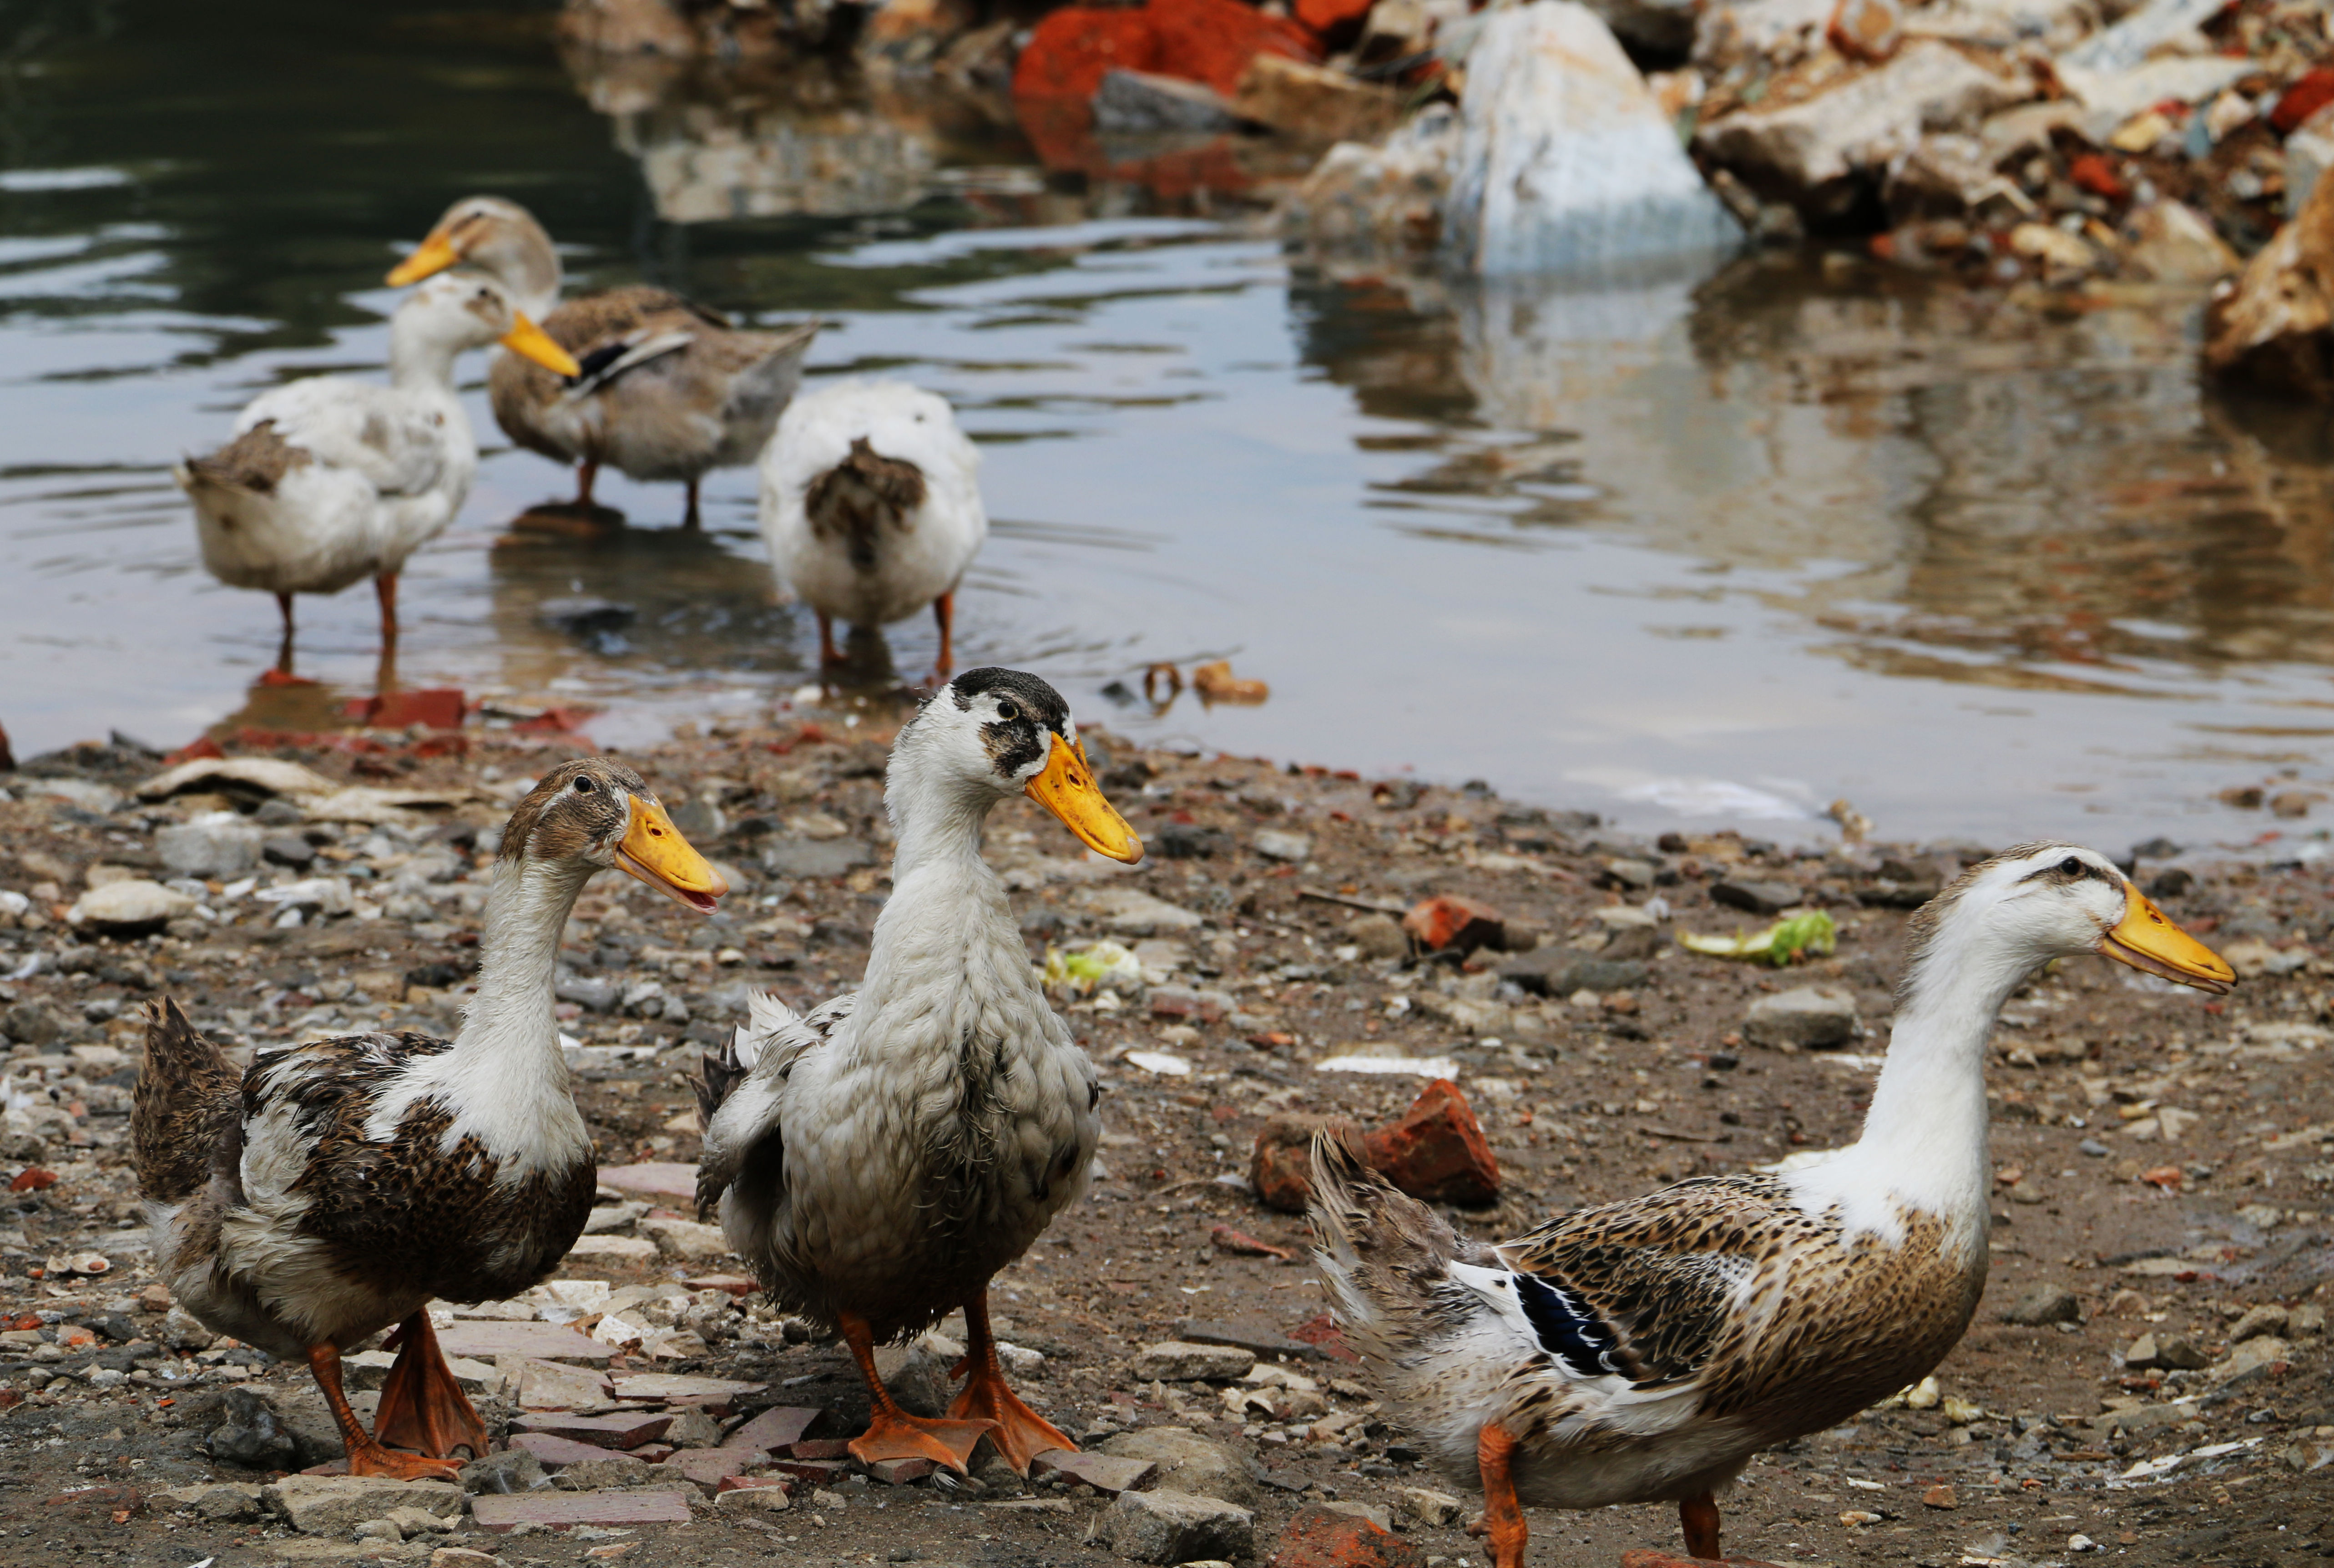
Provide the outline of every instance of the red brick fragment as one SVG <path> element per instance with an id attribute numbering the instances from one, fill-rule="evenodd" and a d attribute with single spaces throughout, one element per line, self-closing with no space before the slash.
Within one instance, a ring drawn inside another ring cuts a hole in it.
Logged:
<path id="1" fill-rule="evenodd" d="M 1157 42 L 1154 71 L 1205 83 L 1230 99 L 1235 92 L 1251 58 L 1268 51 L 1309 63 L 1317 63 L 1321 57 L 1316 41 L 1300 25 L 1286 18 L 1270 16 L 1237 0 L 1149 0 L 1143 13 L 1151 24 Z"/>
<path id="2" fill-rule="evenodd" d="M 878 1460 L 868 1466 L 868 1474 L 873 1479 L 894 1486 L 904 1486 L 932 1474 L 937 1467 L 934 1461 L 921 1457 L 897 1459 Z"/>
<path id="3" fill-rule="evenodd" d="M 1424 1555 L 1415 1544 L 1375 1524 L 1368 1518 L 1316 1505 L 1302 1509 L 1281 1532 L 1268 1568 L 1423 1568 Z"/>
<path id="4" fill-rule="evenodd" d="M 589 1416 L 560 1411 L 528 1411 L 518 1416 L 513 1422 L 514 1432 L 548 1435 L 605 1449 L 634 1450 L 661 1437 L 675 1418 L 669 1412 L 622 1412 L 607 1416 Z"/>
<path id="5" fill-rule="evenodd" d="M 2069 161 L 2069 179 L 2080 189 L 2109 200 L 2119 200 L 2129 195 L 2129 189 L 2118 174 L 2113 162 L 2103 155 L 2096 152 L 2087 152 L 2077 156 Z"/>
<path id="6" fill-rule="evenodd" d="M 1365 1160 L 1403 1191 L 1424 1201 L 1480 1205 L 1496 1201 L 1500 1183 L 1499 1168 L 1478 1120 L 1455 1085 L 1443 1079 L 1430 1083 L 1398 1122 L 1365 1138 Z"/>
<path id="7" fill-rule="evenodd" d="M 1351 1363 L 1358 1362 L 1359 1357 L 1346 1342 L 1338 1325 L 1330 1314 L 1324 1312 L 1288 1332 L 1288 1339 L 1314 1346 L 1319 1351 L 1331 1359 Z"/>
<path id="8" fill-rule="evenodd" d="M 1312 1141 L 1316 1131 L 1329 1130 L 1360 1156 L 1362 1147 L 1357 1128 L 1344 1118 L 1286 1113 L 1269 1118 L 1258 1133 L 1251 1161 L 1250 1180 L 1258 1197 L 1268 1206 L 1287 1213 L 1303 1213 L 1309 1193 L 1309 1176 Z"/>
<path id="9" fill-rule="evenodd" d="M 789 1445 L 797 1445 L 825 1412 L 817 1408 L 776 1406 L 760 1412 L 725 1436 L 722 1447 L 759 1449 L 773 1453 L 789 1450 Z M 834 1457 L 822 1455 L 797 1455 L 797 1457 Z"/>
<path id="10" fill-rule="evenodd" d="M 1464 954 L 1482 947 L 1501 948 L 1505 943 L 1504 916 L 1490 905 L 1459 895 L 1441 895 L 1420 902 L 1403 916 L 1402 926 L 1422 946 L 1430 951 L 1454 949 Z"/>
<path id="11" fill-rule="evenodd" d="M 2334 68 L 2320 66 L 2307 72 L 2287 88 L 2267 117 L 2271 127 L 2281 136 L 2288 136 L 2320 109 L 2334 101 Z"/>
<path id="12" fill-rule="evenodd" d="M 350 701 L 343 708 L 344 716 L 373 728 L 403 728 L 417 724 L 434 729 L 451 730 L 462 727 L 466 702 L 463 692 L 453 687 L 385 692 L 372 697 Z"/>
<path id="13" fill-rule="evenodd" d="M 1269 1256 L 1288 1262 L 1294 1255 L 1290 1250 L 1260 1241 L 1228 1225 L 1219 1224 L 1211 1228 L 1210 1238 L 1217 1250 L 1236 1255 Z"/>
<path id="14" fill-rule="evenodd" d="M 471 1503 L 474 1524 L 491 1533 L 506 1533 L 525 1522 L 561 1530 L 579 1524 L 614 1525 L 689 1523 L 690 1516 L 688 1502 L 674 1490 L 626 1489 L 600 1492 L 564 1493 L 541 1490 L 514 1495 L 480 1494 Z"/>
<path id="15" fill-rule="evenodd" d="M 42 1191 L 55 1185 L 59 1178 L 53 1171 L 36 1166 L 28 1166 L 11 1181 L 8 1187 L 9 1192 Z"/>
<path id="16" fill-rule="evenodd" d="M 1090 100 L 1109 70 L 1155 71 L 1158 41 L 1147 15 L 1138 11 L 1067 5 L 1041 19 L 1019 56 L 1012 84 L 1016 98 Z"/>
<path id="17" fill-rule="evenodd" d="M 1294 13 L 1297 21 L 1315 34 L 1328 34 L 1341 27 L 1358 23 L 1367 16 L 1374 0 L 1296 0 Z"/>

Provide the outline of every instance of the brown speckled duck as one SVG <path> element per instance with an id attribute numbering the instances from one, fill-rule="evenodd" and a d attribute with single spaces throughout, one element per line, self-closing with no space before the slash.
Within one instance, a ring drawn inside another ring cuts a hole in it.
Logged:
<path id="1" fill-rule="evenodd" d="M 819 325 L 814 322 L 775 332 L 738 329 L 720 315 L 659 287 L 634 285 L 559 302 L 562 267 L 549 235 L 526 208 L 501 197 L 474 196 L 456 202 L 410 256 L 388 276 L 389 284 L 401 287 L 458 264 L 495 277 L 580 364 L 580 374 L 564 377 L 512 355 L 497 356 L 489 370 L 488 398 L 499 426 L 516 443 L 559 461 L 580 465 L 576 507 L 590 508 L 598 468 L 607 462 L 635 479 L 680 481 L 687 487 L 685 526 L 699 526 L 699 481 L 708 469 L 751 463 L 766 444 L 799 382 L 802 360 Z"/>
<path id="2" fill-rule="evenodd" d="M 1323 1244 L 1317 1259 L 1343 1327 L 1395 1414 L 1453 1478 L 1480 1479 L 1496 1568 L 1522 1568 L 1527 1533 L 1519 1504 L 1582 1509 L 1630 1502 L 1676 1502 L 1691 1556 L 1721 1558 L 1718 1493 L 1761 1449 L 1824 1429 L 1928 1373 L 1959 1341 L 1987 1275 L 1990 1182 L 1982 1065 L 2000 1005 L 2042 963 L 2094 952 L 2182 984 L 2223 993 L 2234 978 L 2229 965 L 2172 924 L 2103 855 L 2066 845 L 2027 845 L 1977 866 L 1914 917 L 1891 1046 L 1858 1143 L 1792 1172 L 1699 1177 L 1635 1200 L 1577 1210 L 1499 1245 L 1471 1242 L 1326 1140 L 1315 1145 L 1312 1217 Z"/>
<path id="3" fill-rule="evenodd" d="M 568 914 L 585 883 L 601 869 L 617 866 L 698 913 L 710 913 L 727 885 L 685 840 L 637 774 L 606 759 L 581 759 L 552 769 L 509 818 L 485 913 L 477 991 L 455 1040 L 379 1032 L 322 1040 L 262 1054 L 240 1075 L 167 998 L 152 1009 L 132 1117 L 135 1168 L 153 1224 L 157 1265 L 180 1304 L 210 1328 L 310 1367 L 342 1433 L 352 1474 L 410 1477 L 447 1475 L 455 1447 L 486 1453 L 486 1432 L 439 1351 L 425 1303 L 509 1298 L 545 1277 L 584 1229 L 595 1187 L 595 1156 L 572 1094 L 553 1010 L 553 966 Z M 383 1385 L 373 1434 L 362 1430 L 341 1389 L 341 1350 L 397 1323 L 399 1357 Z"/>

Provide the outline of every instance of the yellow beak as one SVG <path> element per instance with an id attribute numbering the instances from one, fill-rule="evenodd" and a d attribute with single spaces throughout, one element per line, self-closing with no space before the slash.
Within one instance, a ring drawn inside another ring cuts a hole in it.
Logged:
<path id="1" fill-rule="evenodd" d="M 1144 854 L 1141 840 L 1099 790 L 1081 747 L 1074 747 L 1057 734 L 1051 739 L 1051 751 L 1046 769 L 1025 787 L 1025 794 L 1054 813 L 1075 836 L 1097 853 L 1125 864 L 1138 863 Z"/>
<path id="2" fill-rule="evenodd" d="M 727 883 L 678 831 L 662 808 L 656 801 L 636 795 L 630 798 L 632 825 L 617 850 L 616 866 L 695 912 L 712 914 L 718 899 L 729 890 Z"/>
<path id="3" fill-rule="evenodd" d="M 389 286 L 400 287 L 420 282 L 457 264 L 462 258 L 443 232 L 432 232 L 417 249 L 388 274 L 386 282 Z"/>
<path id="4" fill-rule="evenodd" d="M 2139 890 L 2127 880 L 2127 912 L 2121 923 L 2102 936 L 2098 950 L 2104 955 L 2146 973 L 2217 994 L 2226 994 L 2235 979 L 2234 971 L 2225 961 L 2170 920 Z"/>
<path id="5" fill-rule="evenodd" d="M 522 313 L 514 312 L 516 325 L 498 341 L 516 353 L 552 370 L 564 377 L 574 378 L 582 374 L 581 366 L 571 354 Z"/>

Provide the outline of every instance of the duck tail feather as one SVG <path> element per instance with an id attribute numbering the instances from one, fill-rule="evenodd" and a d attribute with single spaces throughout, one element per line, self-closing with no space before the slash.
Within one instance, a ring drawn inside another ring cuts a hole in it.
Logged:
<path id="1" fill-rule="evenodd" d="M 166 997 L 146 1008 L 147 1048 L 134 1089 L 131 1122 L 133 1158 L 141 1197 L 154 1203 L 180 1203 L 202 1189 L 211 1178 L 226 1141 L 240 1141 L 241 1076 L 215 1044 L 193 1028 L 173 999 Z"/>
<path id="2" fill-rule="evenodd" d="M 1314 1137 L 1308 1215 L 1319 1242 L 1314 1258 L 1346 1338 L 1384 1379 L 1402 1356 L 1398 1345 L 1432 1341 L 1455 1327 L 1450 1267 L 1454 1262 L 1477 1260 L 1488 1251 L 1459 1235 L 1443 1217 L 1368 1166 L 1350 1128 L 1324 1128 Z"/>

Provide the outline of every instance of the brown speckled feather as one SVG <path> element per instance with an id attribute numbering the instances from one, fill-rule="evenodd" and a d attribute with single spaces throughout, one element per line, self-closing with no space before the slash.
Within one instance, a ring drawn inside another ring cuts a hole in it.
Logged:
<path id="1" fill-rule="evenodd" d="M 289 1190 L 309 1201 L 297 1229 L 323 1243 L 334 1267 L 354 1281 L 381 1290 L 418 1289 L 453 1302 L 501 1299 L 525 1291 L 548 1273 L 583 1230 L 596 1186 L 596 1165 L 588 1157 L 567 1167 L 500 1180 L 498 1164 L 472 1136 L 443 1147 L 454 1113 L 435 1099 L 415 1103 L 386 1141 L 367 1139 L 364 1127 L 377 1099 L 414 1058 L 449 1050 L 451 1043 L 414 1033 L 372 1033 L 317 1041 L 261 1058 L 246 1081 L 246 1116 L 257 1116 L 263 1099 L 287 1109 L 308 1150 L 306 1166 Z"/>
<path id="2" fill-rule="evenodd" d="M 210 453 L 185 460 L 184 467 L 191 482 L 240 489 L 259 494 L 271 494 L 287 473 L 313 460 L 308 451 L 284 440 L 273 420 L 264 420 Z"/>
<path id="3" fill-rule="evenodd" d="M 223 1143 L 237 1141 L 240 1076 L 214 1044 L 193 1029 L 174 1001 L 167 997 L 147 1008 L 147 1049 L 134 1091 L 131 1123 L 133 1156 L 140 1195 L 149 1202 L 178 1203 L 197 1195 L 209 1180 Z"/>

